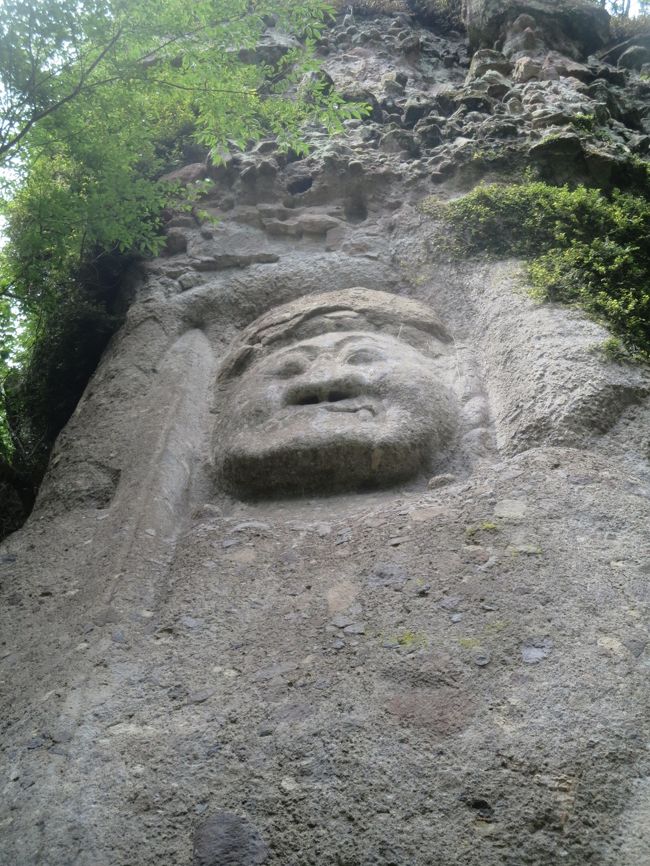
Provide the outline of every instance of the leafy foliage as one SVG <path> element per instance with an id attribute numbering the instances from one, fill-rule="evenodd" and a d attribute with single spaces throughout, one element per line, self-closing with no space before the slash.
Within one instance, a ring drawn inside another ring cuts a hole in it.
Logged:
<path id="1" fill-rule="evenodd" d="M 543 299 L 578 305 L 608 325 L 628 350 L 650 361 L 650 201 L 643 195 L 614 191 L 609 197 L 597 189 L 558 187 L 535 181 L 508 185 L 492 184 L 478 187 L 466 196 L 444 205 L 432 202 L 423 204 L 424 211 L 445 221 L 453 228 L 457 245 L 465 251 L 474 252 L 486 250 L 500 256 L 516 255 L 528 258 L 530 276 L 536 294 Z"/>
<path id="2" fill-rule="evenodd" d="M 304 124 L 319 124 L 336 133 L 346 118 L 361 115 L 362 107 L 341 101 L 317 76 L 314 49 L 331 9 L 321 0 L 117 0 L 5 0 L 0 28 L 0 154 L 7 241 L 0 258 L 0 382 L 3 386 L 0 414 L 0 460 L 35 490 L 55 435 L 70 414 L 112 330 L 119 321 L 115 290 L 120 271 L 136 256 L 157 254 L 163 245 L 159 218 L 164 208 L 179 206 L 179 188 L 158 178 L 197 151 L 218 162 L 225 150 L 244 148 L 264 135 L 274 135 L 279 146 L 305 153 Z M 263 36 L 271 24 L 275 39 Z"/>

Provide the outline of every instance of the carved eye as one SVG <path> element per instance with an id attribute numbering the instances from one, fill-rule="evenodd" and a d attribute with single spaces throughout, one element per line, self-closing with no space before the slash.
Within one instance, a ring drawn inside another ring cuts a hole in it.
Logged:
<path id="1" fill-rule="evenodd" d="M 369 364 L 383 359 L 383 354 L 375 349 L 360 348 L 351 352 L 345 359 L 346 363 L 356 365 Z"/>
<path id="2" fill-rule="evenodd" d="M 288 358 L 272 372 L 277 378 L 286 379 L 298 375 L 304 372 L 306 368 L 304 362 L 298 358 Z"/>

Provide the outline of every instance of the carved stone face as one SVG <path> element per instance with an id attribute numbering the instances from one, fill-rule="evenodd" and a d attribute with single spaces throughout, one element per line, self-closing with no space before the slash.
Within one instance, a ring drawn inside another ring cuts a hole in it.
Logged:
<path id="1" fill-rule="evenodd" d="M 435 345 L 428 357 L 393 335 L 360 331 L 331 331 L 275 350 L 250 366 L 232 383 L 217 442 L 219 464 L 223 481 L 229 489 L 245 494 L 292 493 L 339 490 L 383 486 L 412 477 L 422 470 L 450 438 L 454 428 L 454 414 L 450 393 L 441 380 L 441 364 L 437 364 Z M 439 358 L 446 357 L 446 346 L 439 342 Z"/>

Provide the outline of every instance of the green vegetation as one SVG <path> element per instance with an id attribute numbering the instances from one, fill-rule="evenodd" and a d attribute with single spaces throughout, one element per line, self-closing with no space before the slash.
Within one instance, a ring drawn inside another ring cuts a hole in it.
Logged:
<path id="1" fill-rule="evenodd" d="M 479 532 L 489 532 L 487 533 L 497 532 L 499 529 L 498 525 L 491 521 L 485 521 L 478 525 L 467 526 L 465 530 L 466 537 L 470 540 L 474 538 Z"/>
<path id="2" fill-rule="evenodd" d="M 319 74 L 313 50 L 331 11 L 323 0 L 75 0 L 5 0 L 0 30 L 0 179 L 7 242 L 0 256 L 0 502 L 14 501 L 18 490 L 27 508 L 43 472 L 54 437 L 69 416 L 121 315 L 117 289 L 123 269 L 136 257 L 157 253 L 162 249 L 161 214 L 165 208 L 177 209 L 186 193 L 159 178 L 170 169 L 209 156 L 217 164 L 225 151 L 245 147 L 263 136 L 273 136 L 281 147 L 305 154 L 304 124 L 319 124 L 337 132 L 346 118 L 361 116 L 362 107 L 341 101 Z M 260 41 L 269 23 L 282 35 L 274 44 Z M 0 518 L 0 538 L 9 525 Z"/>
<path id="3" fill-rule="evenodd" d="M 627 351 L 644 360 L 650 360 L 650 203 L 644 195 L 614 191 L 611 195 L 582 186 L 572 189 L 567 186 L 555 187 L 537 180 L 508 185 L 492 184 L 478 187 L 464 197 L 444 205 L 431 199 L 422 203 L 424 211 L 447 222 L 453 229 L 454 245 L 459 252 L 487 251 L 500 257 L 521 256 L 529 260 L 528 269 L 534 292 L 541 299 L 577 305 L 609 327 Z"/>
<path id="4" fill-rule="evenodd" d="M 422 647 L 426 647 L 427 643 L 427 639 L 425 635 L 411 630 L 406 630 L 396 635 L 394 639 L 399 646 L 409 648 Z"/>

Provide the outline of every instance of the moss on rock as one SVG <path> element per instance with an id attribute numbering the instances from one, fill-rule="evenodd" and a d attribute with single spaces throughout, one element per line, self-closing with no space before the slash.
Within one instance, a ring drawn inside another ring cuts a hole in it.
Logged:
<path id="1" fill-rule="evenodd" d="M 421 210 L 446 222 L 453 230 L 454 246 L 465 253 L 484 251 L 503 257 L 513 255 L 526 257 L 533 291 L 541 299 L 577 305 L 609 327 L 629 352 L 644 360 L 650 360 L 650 203 L 645 195 L 615 190 L 610 194 L 583 186 L 552 186 L 539 180 L 521 183 L 481 185 L 462 198 L 443 204 L 432 199 L 423 201 Z"/>

